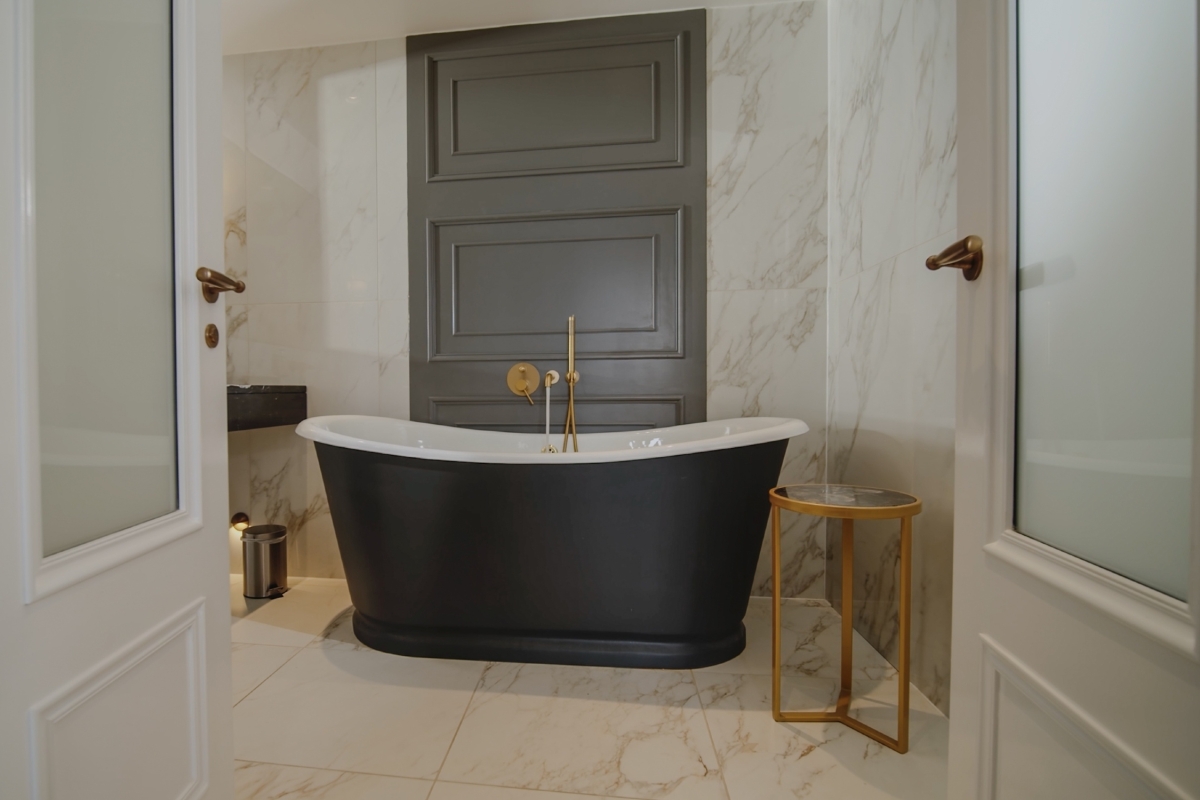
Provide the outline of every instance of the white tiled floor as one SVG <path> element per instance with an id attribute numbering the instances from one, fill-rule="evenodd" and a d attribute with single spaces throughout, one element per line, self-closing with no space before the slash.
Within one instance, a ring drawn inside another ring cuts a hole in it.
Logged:
<path id="1" fill-rule="evenodd" d="M 699 670 L 633 670 L 418 659 L 379 653 L 359 644 L 353 635 L 344 580 L 303 578 L 282 599 L 250 602 L 241 597 L 241 576 L 232 576 L 236 779 L 238 800 L 566 800 L 595 797 L 745 800 L 803 797 L 812 800 L 927 800 L 945 795 L 947 720 L 914 688 L 909 753 L 903 757 L 838 724 L 778 725 L 770 717 L 770 608 L 768 599 L 753 598 L 747 616 L 748 645 L 743 655 L 725 664 Z M 792 709 L 828 706 L 836 694 L 839 617 L 826 603 L 789 600 L 784 615 L 785 705 Z M 855 640 L 857 715 L 887 732 L 894 725 L 895 671 L 862 640 Z"/>

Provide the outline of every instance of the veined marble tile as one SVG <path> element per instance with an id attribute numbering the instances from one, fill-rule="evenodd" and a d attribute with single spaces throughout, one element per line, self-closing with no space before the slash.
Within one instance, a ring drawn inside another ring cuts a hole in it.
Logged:
<path id="1" fill-rule="evenodd" d="M 348 303 L 338 302 L 260 305 L 252 308 L 248 322 L 249 370 L 254 382 L 307 385 L 310 415 L 333 414 L 377 414 L 379 398 L 378 349 L 379 345 L 378 304 L 372 301 Z"/>
<path id="2" fill-rule="evenodd" d="M 957 286 L 947 286 L 923 266 L 925 257 L 951 243 L 957 235 L 952 231 L 836 284 L 832 291 L 831 399 L 829 436 L 831 480 L 910 491 L 924 500 L 924 511 L 914 519 L 913 584 L 913 682 L 944 710 L 948 709 L 949 648 L 952 558 L 954 432 L 954 334 Z M 856 526 L 855 611 L 856 629 L 886 657 L 895 659 L 897 646 L 898 522 L 857 522 Z M 837 607 L 840 589 L 840 533 L 829 535 L 828 595 Z"/>
<path id="3" fill-rule="evenodd" d="M 409 658 L 362 649 L 306 647 L 234 708 L 234 748 L 237 759 L 424 779 L 435 779 L 483 669 L 483 663 Z"/>
<path id="4" fill-rule="evenodd" d="M 793 288 L 824 285 L 827 252 L 826 231 L 827 61 L 825 4 L 819 1 L 713 9 L 709 28 L 708 257 L 710 290 Z"/>
<path id="5" fill-rule="evenodd" d="M 926 800 L 945 796 L 949 722 L 918 693 L 913 692 L 910 716 L 910 751 L 903 756 L 838 723 L 775 723 L 770 714 L 771 693 L 770 676 L 697 672 L 696 678 L 731 800 L 753 800 L 766 797 L 802 797 L 811 800 L 883 800 L 887 798 Z M 895 730 L 895 681 L 856 682 L 852 714 L 890 734 Z M 836 699 L 836 680 L 816 678 L 786 680 L 784 706 L 795 710 L 828 708 Z"/>
<path id="6" fill-rule="evenodd" d="M 235 642 L 232 646 L 233 666 L 233 701 L 235 705 L 272 674 L 296 653 L 300 648 L 274 645 L 252 644 Z"/>
<path id="7" fill-rule="evenodd" d="M 825 397 L 826 375 L 824 288 L 708 292 L 708 418 L 782 416 L 803 419 L 811 431 L 791 441 L 779 481 L 786 484 L 820 480 L 825 474 Z M 813 520 L 790 514 L 784 516 L 784 592 L 788 595 L 824 597 L 823 531 Z M 756 593 L 770 593 L 769 543 L 765 539 L 754 584 Z"/>
<path id="8" fill-rule="evenodd" d="M 726 798 L 724 786 L 700 708 L 695 685 L 689 672 L 506 664 L 488 665 L 439 776 L 445 780 L 543 790 L 643 798 Z"/>
<path id="9" fill-rule="evenodd" d="M 831 266 L 834 279 L 843 279 L 894 256 L 955 226 L 954 208 L 956 177 L 954 35 L 954 9 L 948 0 L 851 0 L 831 4 L 830 14 Z"/>
<path id="10" fill-rule="evenodd" d="M 783 674 L 836 679 L 840 675 L 841 617 L 825 600 L 784 598 L 782 603 L 781 646 Z M 738 656 L 728 662 L 695 670 L 706 672 L 771 675 L 772 671 L 771 650 L 771 599 L 767 597 L 751 597 L 744 622 L 747 632 L 747 648 Z M 855 679 L 881 680 L 895 674 L 895 669 L 856 633 L 853 648 Z"/>
<path id="11" fill-rule="evenodd" d="M 408 419 L 410 415 L 410 386 L 409 363 L 410 350 L 407 290 L 404 291 L 404 299 L 380 301 L 379 306 L 379 359 L 380 415 L 403 419 Z"/>
<path id="12" fill-rule="evenodd" d="M 407 107 L 406 46 L 403 38 L 376 42 L 376 87 L 378 218 L 379 252 L 379 300 L 384 301 L 401 301 L 407 313 L 408 284 Z"/>
<path id="13" fill-rule="evenodd" d="M 238 512 L 249 513 L 250 503 L 250 470 L 249 461 L 253 446 L 250 431 L 238 431 L 227 434 L 229 501 L 229 517 Z M 240 533 L 230 526 L 228 533 L 230 573 L 240 575 L 243 569 Z"/>
<path id="14" fill-rule="evenodd" d="M 290 579 L 291 588 L 283 597 L 269 600 L 254 600 L 243 597 L 243 576 L 230 575 L 232 642 L 239 643 L 302 647 L 310 643 L 351 605 L 345 580 L 313 578 Z"/>
<path id="15" fill-rule="evenodd" d="M 295 434 L 292 427 L 275 427 L 234 434 L 247 441 L 246 501 L 240 510 L 248 513 L 253 524 L 274 523 L 288 527 L 288 568 L 290 574 L 326 578 L 340 578 L 344 575 L 314 445 Z"/>
<path id="16" fill-rule="evenodd" d="M 223 335 L 226 349 L 226 375 L 228 384 L 245 385 L 251 381 L 249 374 L 249 354 L 248 321 L 251 307 L 243 304 L 232 303 L 227 299 L 225 311 L 225 330 Z"/>
<path id="17" fill-rule="evenodd" d="M 247 210 L 249 273 L 246 303 L 375 300 L 378 287 L 377 258 L 375 44 L 369 43 L 253 54 L 245 56 L 247 179 Z"/>
<path id="18" fill-rule="evenodd" d="M 222 110 L 223 160 L 224 272 L 236 278 L 244 278 L 246 273 L 247 236 L 246 231 L 246 180 L 244 56 L 230 56 L 223 59 L 223 106 Z"/>
<path id="19" fill-rule="evenodd" d="M 235 763 L 235 800 L 426 800 L 433 782 L 419 780 L 294 767 L 240 761 Z"/>

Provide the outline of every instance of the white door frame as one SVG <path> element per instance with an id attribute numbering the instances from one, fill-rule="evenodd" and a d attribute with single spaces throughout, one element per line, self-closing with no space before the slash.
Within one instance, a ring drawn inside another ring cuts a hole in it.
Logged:
<path id="1" fill-rule="evenodd" d="M 119 565 L 201 528 L 202 451 L 199 409 L 194 406 L 200 390 L 201 329 L 198 306 L 200 291 L 194 275 L 199 266 L 197 141 L 194 133 L 197 121 L 196 0 L 173 0 L 173 97 L 175 346 L 178 509 L 171 513 L 49 557 L 44 557 L 41 517 L 35 250 L 33 0 L 15 0 L 14 38 L 11 43 L 16 63 L 17 120 L 23 123 L 17 130 L 16 157 L 19 226 L 15 243 L 15 290 L 11 300 L 20 348 L 17 358 L 19 449 L 21 466 L 18 489 L 24 569 L 24 597 L 27 604 Z M 104 276 L 90 273 L 81 264 L 79 280 L 102 280 Z"/>
<path id="2" fill-rule="evenodd" d="M 1065 596 L 1100 616 L 1088 617 L 1137 633 L 1132 638 L 1107 626 L 1100 633 L 1132 642 L 1157 643 L 1196 667 L 1200 654 L 1200 438 L 1194 436 L 1191 574 L 1187 604 L 1018 533 L 1013 526 L 1015 445 L 1016 307 L 1016 0 L 959 0 L 957 8 L 958 84 L 958 230 L 983 237 L 986 263 L 978 282 L 958 281 L 954 591 L 951 708 L 951 727 L 972 731 L 969 737 L 951 737 L 949 797 L 992 797 L 995 788 L 988 778 L 994 764 L 995 706 L 985 701 L 995 695 L 1000 676 L 1010 679 L 1050 714 L 1164 797 L 1195 798 L 1126 742 L 1121 732 L 1105 726 L 992 638 L 980 635 L 988 610 L 979 606 L 977 588 L 985 576 L 1015 567 L 1025 589 L 1052 598 Z M 1197 330 L 1197 395 L 1200 400 L 1200 334 Z M 980 743 L 978 752 L 967 752 L 963 739 Z M 1198 402 L 1194 431 L 1200 434 L 1200 406 Z"/>

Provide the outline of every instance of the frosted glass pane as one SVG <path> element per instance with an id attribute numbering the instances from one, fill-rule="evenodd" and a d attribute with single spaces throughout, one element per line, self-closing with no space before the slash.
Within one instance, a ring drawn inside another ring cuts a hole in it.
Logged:
<path id="1" fill-rule="evenodd" d="M 171 45 L 170 0 L 34 0 L 34 166 L 43 550 L 47 556 L 160 516 L 177 508 L 174 376 Z"/>
<path id="2" fill-rule="evenodd" d="M 1196 8 L 1194 0 L 1021 0 L 1018 10 L 1019 214 L 1017 527 L 1022 533 L 1181 599 L 1186 597 L 1189 563 L 1196 256 Z"/>

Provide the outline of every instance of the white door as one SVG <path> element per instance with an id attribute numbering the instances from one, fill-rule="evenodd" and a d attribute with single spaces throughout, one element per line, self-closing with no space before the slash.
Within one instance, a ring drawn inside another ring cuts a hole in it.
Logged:
<path id="1" fill-rule="evenodd" d="M 233 797 L 228 609 L 224 348 L 205 346 L 205 325 L 223 326 L 223 302 L 206 303 L 195 276 L 198 267 L 222 267 L 219 4 L 213 0 L 0 0 L 0 450 L 0 799 L 169 800 Z"/>
<path id="2" fill-rule="evenodd" d="M 1197 15 L 1195 0 L 963 0 L 958 5 L 958 221 L 960 233 L 983 237 L 986 263 L 977 282 L 958 281 L 958 359 L 950 797 L 1000 799 L 1200 798 L 1200 672 L 1196 636 L 1200 594 L 1196 428 Z"/>

